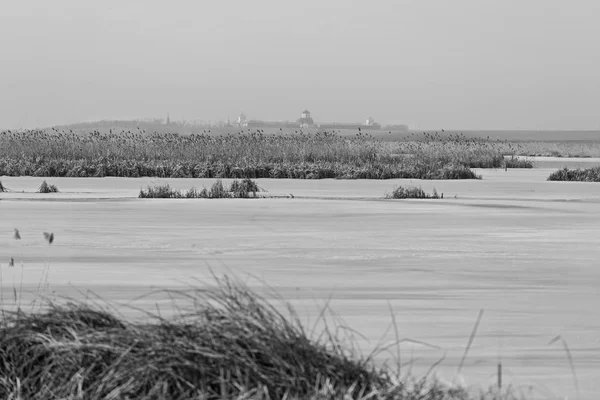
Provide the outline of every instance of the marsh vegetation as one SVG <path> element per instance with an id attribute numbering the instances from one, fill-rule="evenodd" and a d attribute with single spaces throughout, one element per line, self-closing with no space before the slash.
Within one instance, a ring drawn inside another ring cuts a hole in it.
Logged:
<path id="1" fill-rule="evenodd" d="M 531 168 L 530 162 L 515 159 L 506 161 L 504 155 L 516 155 L 519 149 L 507 143 L 467 137 L 460 135 L 425 134 L 412 136 L 400 142 L 386 141 L 361 132 L 352 137 L 342 136 L 334 132 L 265 134 L 259 130 L 217 136 L 205 134 L 180 135 L 173 133 L 146 133 L 139 130 L 116 133 L 73 133 L 64 130 L 0 132 L 0 175 L 18 176 L 69 177 L 154 177 L 223 178 L 362 179 L 416 178 L 421 179 L 477 179 L 471 168 Z"/>
<path id="2" fill-rule="evenodd" d="M 435 188 L 433 190 L 431 194 L 427 193 L 420 187 L 407 187 L 397 186 L 392 192 L 385 195 L 385 199 L 443 199 L 443 192 L 440 196 Z"/>
<path id="3" fill-rule="evenodd" d="M 0 376 L 0 397 L 8 399 L 240 399 L 420 399 L 424 400 L 517 399 L 517 391 L 510 387 L 475 392 L 425 376 L 418 378 L 402 373 L 401 365 L 378 367 L 374 361 L 376 355 L 389 349 L 390 345 L 383 345 L 365 357 L 354 349 L 355 332 L 331 321 L 323 314 L 324 330 L 318 332 L 303 325 L 292 306 L 282 301 L 283 307 L 277 307 L 241 282 L 222 277 L 212 287 L 164 291 L 163 295 L 181 304 L 174 315 L 163 318 L 160 309 L 135 322 L 125 319 L 108 304 L 81 302 L 71 299 L 48 300 L 29 310 L 20 307 L 10 310 L 3 308 L 0 323 Z"/>
<path id="4" fill-rule="evenodd" d="M 549 181 L 566 181 L 589 182 L 600 182 L 600 167 L 594 167 L 586 169 L 570 169 L 565 167 L 565 168 L 558 170 L 550 175 L 548 178 Z"/>
<path id="5" fill-rule="evenodd" d="M 38 193 L 57 193 L 59 192 L 58 187 L 52 184 L 49 184 L 44 180 L 37 190 Z"/>
<path id="6" fill-rule="evenodd" d="M 174 189 L 168 184 L 161 184 L 147 187 L 146 189 L 141 189 L 138 198 L 199 198 L 212 199 L 235 198 L 257 198 L 259 192 L 265 192 L 252 180 L 247 178 L 242 180 L 234 180 L 230 185 L 226 185 L 219 179 L 208 188 L 204 188 L 200 190 L 192 188 L 186 191 L 182 191 Z"/>

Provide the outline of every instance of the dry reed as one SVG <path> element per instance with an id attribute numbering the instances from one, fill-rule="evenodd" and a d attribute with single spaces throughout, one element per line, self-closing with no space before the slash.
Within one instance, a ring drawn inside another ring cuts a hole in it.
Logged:
<path id="1" fill-rule="evenodd" d="M 118 133 L 101 133 L 96 131 L 85 134 L 77 134 L 65 131 L 39 131 L 0 132 L 0 175 L 16 176 L 73 177 L 101 177 L 105 176 L 126 177 L 255 178 L 321 179 L 325 178 L 362 179 L 418 178 L 423 179 L 473 179 L 478 178 L 469 168 L 501 168 L 505 166 L 504 155 L 515 155 L 519 150 L 504 142 L 467 138 L 462 135 L 425 134 L 397 142 L 388 142 L 361 132 L 352 137 L 342 136 L 333 132 L 264 134 L 261 130 L 218 136 L 204 134 L 180 135 L 172 133 L 147 133 L 140 131 L 125 131 Z M 513 163 L 509 167 L 532 167 L 530 162 Z"/>
<path id="2" fill-rule="evenodd" d="M 202 398 L 209 399 L 241 398 L 264 399 L 424 399 L 473 399 L 464 389 L 448 387 L 426 378 L 400 380 L 389 371 L 377 368 L 370 357 L 362 357 L 349 349 L 348 343 L 340 338 L 339 329 L 328 329 L 316 338 L 310 336 L 291 307 L 284 313 L 240 282 L 222 278 L 213 289 L 195 289 L 171 292 L 167 295 L 186 299 L 189 307 L 180 309 L 172 318 L 164 318 L 158 313 L 141 322 L 128 322 L 109 309 L 76 302 L 58 304 L 51 302 L 38 312 L 6 312 L 0 322 L 0 398 L 38 399 L 61 398 L 103 399 L 107 398 L 182 399 Z"/>

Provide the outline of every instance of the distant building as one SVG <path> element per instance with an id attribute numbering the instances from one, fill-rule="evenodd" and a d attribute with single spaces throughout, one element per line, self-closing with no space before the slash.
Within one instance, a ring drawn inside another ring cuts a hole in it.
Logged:
<path id="1" fill-rule="evenodd" d="M 316 124 L 311 115 L 310 111 L 306 109 L 301 114 L 300 118 L 294 122 L 286 121 L 275 121 L 253 120 L 248 120 L 246 116 L 242 113 L 237 119 L 236 124 L 239 127 L 257 128 L 284 129 L 313 128 L 339 130 L 357 129 L 374 130 L 378 130 L 382 129 L 382 125 L 377 122 L 371 115 L 362 122 L 352 123 L 322 123 Z M 403 125 L 393 125 L 392 127 L 400 130 L 407 129 L 407 127 Z"/>
<path id="2" fill-rule="evenodd" d="M 373 117 L 368 117 L 365 122 L 365 126 L 368 127 L 376 129 L 380 129 L 381 127 L 381 125 L 376 122 L 375 121 Z"/>
<path id="3" fill-rule="evenodd" d="M 237 119 L 237 126 L 240 127 L 248 127 L 248 123 L 247 118 L 245 115 L 246 114 L 241 113 Z"/>
<path id="4" fill-rule="evenodd" d="M 310 112 L 308 110 L 304 110 L 301 115 L 301 118 L 297 121 L 301 128 L 306 128 L 314 126 L 314 121 L 311 116 Z"/>

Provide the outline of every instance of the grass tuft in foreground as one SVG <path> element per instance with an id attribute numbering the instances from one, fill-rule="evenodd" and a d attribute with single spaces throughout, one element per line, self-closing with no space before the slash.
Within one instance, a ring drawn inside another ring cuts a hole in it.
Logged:
<path id="1" fill-rule="evenodd" d="M 427 193 L 420 187 L 409 187 L 405 188 L 401 186 L 397 186 L 392 192 L 385 195 L 385 199 L 443 199 L 443 193 L 440 195 L 434 187 L 432 194 Z"/>
<path id="2" fill-rule="evenodd" d="M 129 322 L 104 309 L 73 302 L 65 305 L 49 304 L 42 311 L 29 313 L 22 312 L 4 313 L 0 327 L 0 398 L 27 399 L 69 398 L 74 399 L 231 399 L 235 398 L 260 399 L 466 399 L 470 398 L 463 389 L 452 389 L 424 379 L 400 381 L 392 374 L 376 368 L 370 358 L 363 358 L 348 350 L 348 343 L 342 341 L 339 328 L 326 331 L 314 339 L 304 330 L 297 315 L 289 305 L 287 316 L 243 284 L 218 278 L 216 288 L 167 293 L 187 300 L 188 307 L 169 319 L 154 315 L 143 322 Z"/>
<path id="3" fill-rule="evenodd" d="M 569 169 L 565 167 L 553 173 L 548 177 L 548 181 L 568 181 L 591 182 L 600 182 L 600 167 L 595 167 L 587 169 Z"/>
<path id="4" fill-rule="evenodd" d="M 138 198 L 204 198 L 211 199 L 234 198 L 258 198 L 257 193 L 263 191 L 253 180 L 247 178 L 240 181 L 235 180 L 228 186 L 224 185 L 221 180 L 217 180 L 209 189 L 205 188 L 201 190 L 192 188 L 185 192 L 174 189 L 167 184 L 148 186 L 145 190 L 141 189 Z"/>
<path id="5" fill-rule="evenodd" d="M 55 185 L 49 184 L 44 180 L 38 189 L 38 193 L 58 193 L 59 191 L 57 187 Z"/>

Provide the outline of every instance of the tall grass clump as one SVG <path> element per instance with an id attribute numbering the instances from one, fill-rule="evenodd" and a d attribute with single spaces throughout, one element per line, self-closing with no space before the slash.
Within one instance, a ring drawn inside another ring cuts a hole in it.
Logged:
<path id="1" fill-rule="evenodd" d="M 596 167 L 585 169 L 569 169 L 565 167 L 565 168 L 556 171 L 549 176 L 547 180 L 550 181 L 567 181 L 590 182 L 600 182 L 600 167 Z"/>
<path id="2" fill-rule="evenodd" d="M 40 193 L 57 193 L 59 192 L 58 188 L 54 185 L 53 184 L 49 184 L 44 180 L 40 186 L 39 187 L 37 192 Z"/>
<path id="3" fill-rule="evenodd" d="M 435 382 L 416 380 L 410 384 L 375 366 L 371 359 L 352 352 L 346 340 L 340 339 L 339 330 L 326 329 L 322 335 L 313 338 L 303 327 L 298 316 L 288 304 L 285 314 L 243 284 L 226 279 L 217 279 L 218 284 L 213 290 L 198 289 L 167 294 L 187 301 L 188 306 L 169 318 L 153 315 L 137 322 L 130 322 L 101 307 L 74 302 L 64 304 L 50 303 L 38 312 L 16 312 L 4 314 L 0 327 L 0 397 L 18 399 L 233 399 L 320 399 L 468 399 L 463 389 L 450 389 Z"/>
<path id="4" fill-rule="evenodd" d="M 521 158 L 511 157 L 505 159 L 505 167 L 508 168 L 533 168 L 533 164 L 532 161 L 526 158 Z"/>
<path id="5" fill-rule="evenodd" d="M 105 133 L 94 131 L 86 134 L 54 129 L 53 130 L 13 131 L 0 132 L 0 175 L 54 177 L 140 177 L 241 179 L 245 178 L 310 179 L 338 178 L 343 179 L 383 179 L 402 178 L 425 179 L 476 179 L 475 174 L 465 172 L 471 168 L 499 168 L 504 166 L 504 155 L 515 155 L 519 150 L 508 143 L 483 139 L 470 139 L 463 135 L 429 134 L 416 135 L 397 142 L 387 141 L 359 131 L 355 136 L 343 136 L 333 131 L 307 133 L 300 131 L 265 134 L 260 130 L 221 135 L 200 134 L 180 135 L 173 133 L 149 133 L 140 130 Z"/>
<path id="6" fill-rule="evenodd" d="M 385 195 L 385 199 L 443 199 L 443 193 L 440 195 L 434 187 L 432 194 L 427 193 L 420 187 L 407 187 L 397 186 L 392 192 Z"/>
<path id="7" fill-rule="evenodd" d="M 256 182 L 247 178 L 240 181 L 236 180 L 233 181 L 229 189 L 233 196 L 234 197 L 239 198 L 256 197 L 256 193 L 261 191 Z"/>
<path id="8" fill-rule="evenodd" d="M 180 191 L 171 188 L 169 184 L 163 184 L 157 185 L 152 186 L 148 185 L 146 189 L 140 189 L 139 198 L 179 198 L 183 197 Z"/>
<path id="9" fill-rule="evenodd" d="M 257 193 L 264 191 L 252 179 L 235 180 L 228 186 L 224 184 L 219 178 L 209 189 L 205 188 L 201 190 L 192 188 L 185 192 L 174 189 L 167 184 L 161 184 L 153 186 L 149 186 L 145 189 L 141 189 L 138 198 L 201 198 L 212 199 L 235 198 L 258 198 Z"/>

